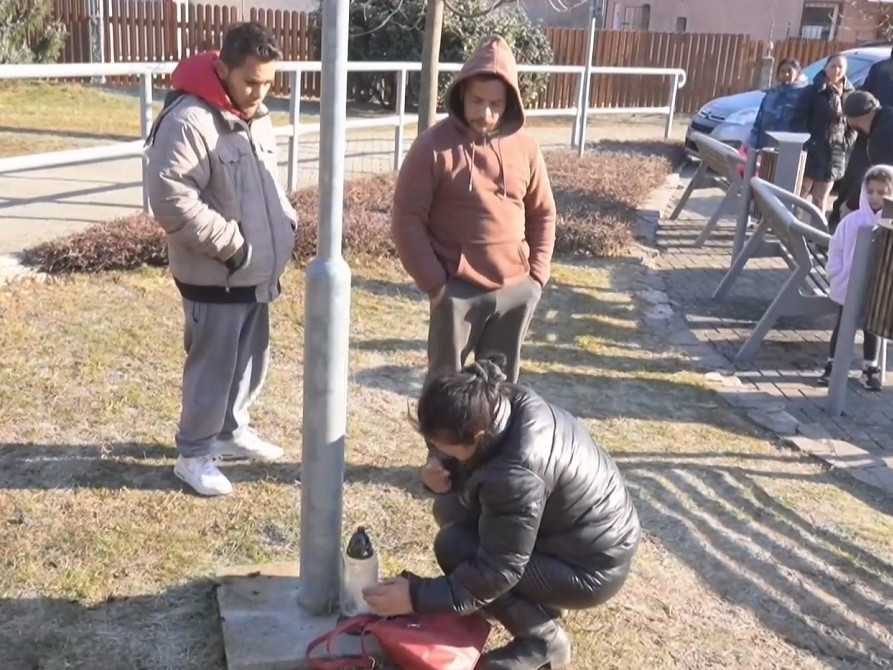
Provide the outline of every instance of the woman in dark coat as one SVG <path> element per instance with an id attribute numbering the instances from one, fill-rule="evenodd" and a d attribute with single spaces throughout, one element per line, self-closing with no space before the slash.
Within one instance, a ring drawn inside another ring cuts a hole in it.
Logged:
<path id="1" fill-rule="evenodd" d="M 508 383 L 498 365 L 484 359 L 458 373 L 432 379 L 426 386 L 418 405 L 418 428 L 431 447 L 444 456 L 457 460 L 465 476 L 460 487 L 445 468 L 422 473 L 428 487 L 444 492 L 434 504 L 434 516 L 440 528 L 433 549 L 445 576 L 431 579 L 407 574 L 366 591 L 365 596 L 374 613 L 389 616 L 411 613 L 456 613 L 464 615 L 482 610 L 503 624 L 513 638 L 511 643 L 484 656 L 478 670 L 532 670 L 569 668 L 571 654 L 569 638 L 558 622 L 562 609 L 586 609 L 602 604 L 617 593 L 625 581 L 641 535 L 637 514 L 620 472 L 608 453 L 594 442 L 581 421 L 526 388 Z"/>
<path id="2" fill-rule="evenodd" d="M 846 77 L 847 67 L 847 58 L 839 53 L 829 57 L 824 70 L 817 75 L 809 92 L 807 128 L 811 135 L 809 142 L 802 191 L 802 197 L 810 199 L 822 212 L 826 211 L 828 197 L 835 182 L 845 174 L 849 152 L 855 139 L 855 134 L 848 126 L 843 111 L 843 99 L 855 89 Z"/>

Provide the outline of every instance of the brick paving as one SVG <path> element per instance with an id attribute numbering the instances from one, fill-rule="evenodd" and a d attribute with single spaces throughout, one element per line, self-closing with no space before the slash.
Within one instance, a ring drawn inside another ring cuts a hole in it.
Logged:
<path id="1" fill-rule="evenodd" d="M 827 389 L 817 387 L 816 380 L 827 358 L 834 317 L 782 319 L 768 335 L 752 363 L 735 368 L 731 360 L 790 273 L 781 259 L 756 259 L 750 262 L 724 301 L 715 301 L 711 295 L 729 267 L 734 221 L 725 219 L 716 234 L 701 248 L 693 244 L 722 195 L 718 190 L 696 191 L 678 221 L 661 220 L 655 240 L 660 253 L 653 261 L 654 270 L 676 311 L 697 343 L 709 346 L 718 356 L 710 360 L 720 365 L 720 372 L 708 376 L 724 398 L 762 425 L 773 430 L 793 446 L 809 452 L 832 466 L 893 495 L 893 374 L 888 379 L 889 385 L 880 393 L 867 392 L 858 382 L 861 360 L 861 345 L 855 346 L 845 414 L 833 419 L 825 409 Z M 673 195 L 672 206 L 681 197 L 684 180 Z"/>

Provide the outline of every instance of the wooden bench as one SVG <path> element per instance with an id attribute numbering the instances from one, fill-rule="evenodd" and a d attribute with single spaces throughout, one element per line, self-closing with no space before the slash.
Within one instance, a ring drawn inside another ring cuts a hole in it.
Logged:
<path id="1" fill-rule="evenodd" d="M 838 307 L 829 297 L 830 286 L 827 274 L 828 249 L 831 237 L 823 214 L 811 203 L 756 176 L 751 182 L 751 192 L 757 207 L 762 215 L 760 222 L 718 287 L 715 297 L 722 299 L 726 295 L 751 258 L 758 256 L 767 245 L 774 243 L 778 254 L 792 271 L 773 301 L 735 357 L 735 364 L 748 361 L 753 358 L 765 337 L 782 316 L 819 316 L 836 311 Z M 806 223 L 795 216 L 795 210 L 807 218 Z"/>
<path id="2" fill-rule="evenodd" d="M 732 147 L 701 133 L 693 133 L 691 139 L 697 144 L 701 163 L 670 217 L 671 220 L 676 220 L 684 210 L 693 192 L 699 189 L 719 187 L 726 192 L 724 198 L 705 226 L 695 243 L 696 247 L 703 245 L 715 229 L 723 214 L 733 212 L 741 205 L 746 183 L 742 176 L 747 167 L 746 160 Z"/>

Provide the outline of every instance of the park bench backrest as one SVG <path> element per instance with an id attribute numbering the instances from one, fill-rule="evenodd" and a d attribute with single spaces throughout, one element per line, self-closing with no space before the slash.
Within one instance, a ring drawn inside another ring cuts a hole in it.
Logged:
<path id="1" fill-rule="evenodd" d="M 733 148 L 726 144 L 701 133 L 693 133 L 691 138 L 697 145 L 700 158 L 707 165 L 710 170 L 724 179 L 731 185 L 738 185 L 741 181 L 746 165 L 746 159 Z"/>
<path id="2" fill-rule="evenodd" d="M 830 288 L 826 269 L 828 248 L 831 239 L 825 218 L 815 205 L 783 189 L 756 176 L 751 182 L 753 196 L 759 210 L 769 223 L 773 234 L 781 244 L 786 262 L 809 268 L 806 281 L 814 291 L 827 296 Z M 806 215 L 808 222 L 804 222 L 794 215 L 794 210 Z"/>

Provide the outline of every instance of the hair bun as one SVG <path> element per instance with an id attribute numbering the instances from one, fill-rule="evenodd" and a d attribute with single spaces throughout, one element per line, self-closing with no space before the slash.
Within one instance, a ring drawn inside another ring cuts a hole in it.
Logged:
<path id="1" fill-rule="evenodd" d="M 478 359 L 471 367 L 471 372 L 485 383 L 491 385 L 497 385 L 506 381 L 507 377 L 503 370 L 505 363 L 505 357 L 499 354 L 494 354 Z"/>

